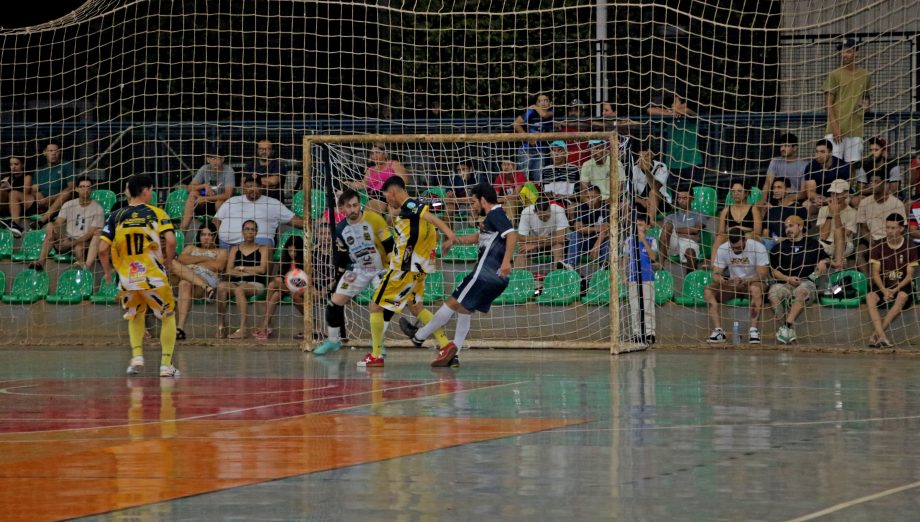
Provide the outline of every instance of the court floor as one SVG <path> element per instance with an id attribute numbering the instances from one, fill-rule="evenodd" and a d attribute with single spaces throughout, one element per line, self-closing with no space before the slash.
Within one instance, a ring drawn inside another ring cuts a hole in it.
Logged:
<path id="1" fill-rule="evenodd" d="M 758 351 L 653 351 L 611 356 L 602 351 L 478 350 L 463 352 L 461 369 L 431 369 L 429 350 L 390 350 L 386 368 L 362 371 L 354 366 L 362 351 L 345 350 L 323 357 L 286 350 L 178 346 L 177 364 L 185 374 L 175 381 L 152 376 L 157 350 L 148 349 L 149 376 L 124 377 L 128 352 L 112 348 L 0 348 L 0 519 L 37 521 L 76 518 L 91 520 L 724 520 L 916 520 L 920 507 L 920 357 L 889 355 L 845 355 Z"/>

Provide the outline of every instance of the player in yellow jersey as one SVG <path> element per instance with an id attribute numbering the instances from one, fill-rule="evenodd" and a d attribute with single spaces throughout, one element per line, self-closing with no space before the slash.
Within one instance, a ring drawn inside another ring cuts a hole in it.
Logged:
<path id="1" fill-rule="evenodd" d="M 403 179 L 398 176 L 391 176 L 384 184 L 381 190 L 384 194 L 389 207 L 396 212 L 393 222 L 396 235 L 388 269 L 383 274 L 369 306 L 372 349 L 357 365 L 364 367 L 380 367 L 384 365 L 383 353 L 383 338 L 387 324 L 394 314 L 401 311 L 408 304 L 411 311 L 425 325 L 434 315 L 423 307 L 425 274 L 435 272 L 435 253 L 438 229 L 445 235 L 446 239 L 442 246 L 442 252 L 446 253 L 456 240 L 456 236 L 448 225 L 428 211 L 428 205 L 409 197 Z M 443 348 L 451 343 L 440 329 L 433 334 Z"/>
<path id="2" fill-rule="evenodd" d="M 152 195 L 152 177 L 145 175 L 135 175 L 130 178 L 127 185 L 129 200 L 128 205 L 113 212 L 102 230 L 99 256 L 106 280 L 110 279 L 113 265 L 119 277 L 120 290 L 119 297 L 126 312 L 123 317 L 129 321 L 129 338 L 133 355 L 126 373 L 133 375 L 140 373 L 144 365 L 142 344 L 144 336 L 144 317 L 149 307 L 162 322 L 160 338 L 162 348 L 160 377 L 179 377 L 179 371 L 171 364 L 176 335 L 175 302 L 168 282 L 167 269 L 175 258 L 176 242 L 173 227 L 167 214 L 159 208 L 149 205 Z"/>

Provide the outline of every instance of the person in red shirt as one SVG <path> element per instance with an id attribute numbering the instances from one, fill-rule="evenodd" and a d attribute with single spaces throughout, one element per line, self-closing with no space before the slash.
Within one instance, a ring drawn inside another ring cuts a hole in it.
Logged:
<path id="1" fill-rule="evenodd" d="M 499 174 L 495 177 L 493 185 L 496 193 L 502 206 L 509 218 L 513 221 L 519 213 L 521 206 L 520 193 L 522 189 L 527 182 L 527 178 L 514 161 L 510 159 L 502 159 Z"/>

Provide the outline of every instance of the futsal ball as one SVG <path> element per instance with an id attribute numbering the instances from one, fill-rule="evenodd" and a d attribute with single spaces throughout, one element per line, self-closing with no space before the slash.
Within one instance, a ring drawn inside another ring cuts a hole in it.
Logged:
<path id="1" fill-rule="evenodd" d="M 295 268 L 286 273 L 285 278 L 285 284 L 292 294 L 299 294 L 303 292 L 308 284 L 307 275 L 303 270 Z"/>

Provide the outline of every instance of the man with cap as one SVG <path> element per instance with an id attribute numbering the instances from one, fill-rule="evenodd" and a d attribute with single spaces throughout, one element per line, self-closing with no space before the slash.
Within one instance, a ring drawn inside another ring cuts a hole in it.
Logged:
<path id="1" fill-rule="evenodd" d="M 585 191 L 591 186 L 595 186 L 600 189 L 602 199 L 606 201 L 609 199 L 610 189 L 610 166 L 609 142 L 604 140 L 590 140 L 589 144 L 591 157 L 582 166 L 580 170 L 580 190 Z M 617 161 L 617 168 L 618 176 L 621 182 L 625 180 L 625 176 L 624 167 Z"/>
<path id="2" fill-rule="evenodd" d="M 838 269 L 843 268 L 845 258 L 853 254 L 855 250 L 854 239 L 858 231 L 857 218 L 857 210 L 848 204 L 849 192 L 849 184 L 846 180 L 833 180 L 829 189 L 830 195 L 825 205 L 820 208 L 817 216 L 816 225 L 819 229 L 818 240 L 827 255 L 831 257 L 831 266 Z"/>
<path id="3" fill-rule="evenodd" d="M 569 197 L 575 195 L 575 185 L 579 178 L 578 168 L 568 163 L 568 151 L 566 143 L 560 140 L 557 140 L 550 143 L 550 150 L 551 164 L 542 168 L 541 175 L 542 191 L 553 194 L 557 198 Z"/>
<path id="4" fill-rule="evenodd" d="M 848 163 L 855 163 L 861 161 L 863 149 L 864 116 L 870 102 L 871 77 L 868 71 L 856 66 L 858 46 L 855 38 L 847 37 L 837 46 L 840 56 L 842 66 L 830 72 L 823 85 L 828 123 L 825 138 L 832 142 L 834 156 Z"/>
<path id="5" fill-rule="evenodd" d="M 817 295 L 815 279 L 828 270 L 827 254 L 818 241 L 804 234 L 804 220 L 795 214 L 785 219 L 786 237 L 774 246 L 770 254 L 771 273 L 776 282 L 769 287 L 768 297 L 776 315 L 784 323 L 777 329 L 776 340 L 782 344 L 788 344 L 796 340 L 794 326 L 796 317 L 802 312 L 807 303 L 813 301 Z"/>

